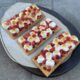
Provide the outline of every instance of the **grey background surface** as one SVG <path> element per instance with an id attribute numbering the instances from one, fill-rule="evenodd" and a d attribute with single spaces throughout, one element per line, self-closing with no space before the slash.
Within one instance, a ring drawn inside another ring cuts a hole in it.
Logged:
<path id="1" fill-rule="evenodd" d="M 11 60 L 7 55 L 0 41 L 0 80 L 80 80 L 80 63 L 73 69 L 65 74 L 55 78 L 50 78 L 46 79 L 48 78 L 43 78 L 32 74 L 27 71 L 26 71 L 23 69 L 18 65 Z M 80 0 L 0 0 L 0 20 L 1 18 L 8 7 L 17 2 L 30 2 L 35 3 L 42 6 L 53 10 L 57 12 L 68 20 L 73 24 L 75 25 L 79 32 L 80 32 Z"/>

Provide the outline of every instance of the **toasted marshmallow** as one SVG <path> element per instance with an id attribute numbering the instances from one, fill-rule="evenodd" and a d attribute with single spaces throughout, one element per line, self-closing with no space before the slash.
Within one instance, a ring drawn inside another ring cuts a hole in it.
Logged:
<path id="1" fill-rule="evenodd" d="M 21 43 L 23 43 L 25 40 L 25 38 L 21 36 L 22 37 L 18 38 L 18 42 Z"/>
<path id="2" fill-rule="evenodd" d="M 56 23 L 54 22 L 52 22 L 48 25 L 52 28 L 56 27 Z"/>
<path id="3" fill-rule="evenodd" d="M 61 37 L 63 38 L 59 39 L 60 42 L 63 42 L 67 39 L 65 37 Z"/>
<path id="4" fill-rule="evenodd" d="M 25 50 L 27 50 L 31 51 L 33 49 L 32 45 L 25 44 L 24 47 Z"/>
<path id="5" fill-rule="evenodd" d="M 20 12 L 19 15 L 20 19 L 22 17 L 23 13 L 24 12 Z"/>
<path id="6" fill-rule="evenodd" d="M 51 42 L 54 44 L 58 44 L 59 40 L 60 39 L 56 38 Z"/>
<path id="7" fill-rule="evenodd" d="M 75 44 L 71 44 L 72 48 L 71 46 L 71 49 L 75 49 L 76 45 Z"/>
<path id="8" fill-rule="evenodd" d="M 34 41 L 37 43 L 40 42 L 40 38 L 37 36 L 36 36 Z"/>
<path id="9" fill-rule="evenodd" d="M 33 42 L 34 40 L 35 39 L 31 36 L 30 36 L 26 39 L 30 42 Z"/>
<path id="10" fill-rule="evenodd" d="M 56 55 L 61 56 L 60 52 L 58 51 L 54 51 L 52 55 L 53 55 L 54 58 Z"/>
<path id="11" fill-rule="evenodd" d="M 18 28 L 15 29 L 17 34 L 18 32 L 19 34 L 19 29 Z"/>
<path id="12" fill-rule="evenodd" d="M 43 21 L 39 24 L 42 25 L 46 26 L 47 25 L 45 21 Z"/>
<path id="13" fill-rule="evenodd" d="M 71 35 L 71 39 L 77 41 L 79 41 L 77 37 L 73 35 L 72 37 Z"/>
<path id="14" fill-rule="evenodd" d="M 68 47 L 72 46 L 70 45 L 72 44 L 74 44 L 70 41 L 68 41 L 68 42 L 64 44 Z"/>
<path id="15" fill-rule="evenodd" d="M 28 16 L 29 16 L 29 12 L 27 11 L 24 13 L 26 14 L 25 17 Z"/>
<path id="16" fill-rule="evenodd" d="M 31 33 L 30 31 L 30 35 L 38 35 L 36 33 L 32 31 Z"/>
<path id="17" fill-rule="evenodd" d="M 40 9 L 34 4 L 33 3 L 32 7 L 38 9 Z"/>
<path id="18" fill-rule="evenodd" d="M 43 14 L 40 12 L 38 13 L 37 13 L 34 19 L 37 20 L 38 18 L 37 17 Z"/>
<path id="19" fill-rule="evenodd" d="M 36 26 L 35 25 L 32 29 L 32 30 L 37 31 L 39 31 L 38 27 Z"/>
<path id="20" fill-rule="evenodd" d="M 11 25 L 16 25 L 17 21 L 15 20 L 11 20 Z"/>
<path id="21" fill-rule="evenodd" d="M 71 36 L 69 32 L 65 32 L 61 34 L 65 37 L 70 36 Z"/>
<path id="22" fill-rule="evenodd" d="M 55 47 L 56 51 L 60 51 L 61 49 L 65 51 L 68 51 L 69 49 L 69 47 L 65 44 L 61 45 L 55 45 Z"/>
<path id="23" fill-rule="evenodd" d="M 19 21 L 19 17 L 16 17 L 15 21 L 18 22 Z"/>
<path id="24" fill-rule="evenodd" d="M 2 23 L 2 27 L 7 30 L 9 27 L 10 26 L 5 24 L 7 23 L 6 22 Z"/>
<path id="25" fill-rule="evenodd" d="M 46 52 L 46 59 L 48 60 L 52 60 L 52 53 L 50 52 Z"/>
<path id="26" fill-rule="evenodd" d="M 39 26 L 39 30 L 41 31 L 46 29 L 45 28 L 44 26 Z"/>
<path id="27" fill-rule="evenodd" d="M 74 42 L 69 41 L 65 44 L 69 47 L 70 45 L 72 50 L 73 49 L 77 46 L 73 43 Z"/>
<path id="28" fill-rule="evenodd" d="M 41 54 L 39 57 L 38 55 L 37 61 L 38 63 L 42 63 L 45 59 Z"/>
<path id="29" fill-rule="evenodd" d="M 48 19 L 47 17 L 46 22 L 48 22 L 48 23 L 52 21 L 49 17 Z"/>
<path id="30" fill-rule="evenodd" d="M 24 23 L 22 23 L 20 24 L 19 22 L 19 28 L 23 28 L 24 27 Z"/>
<path id="31" fill-rule="evenodd" d="M 51 66 L 52 68 L 55 64 L 55 61 L 53 60 L 47 60 L 46 62 L 46 66 Z"/>
<path id="32" fill-rule="evenodd" d="M 30 20 L 27 20 L 26 22 L 27 24 L 31 24 Z"/>
<path id="33" fill-rule="evenodd" d="M 49 28 L 45 31 L 48 33 L 52 34 L 52 30 Z"/>
<path id="34" fill-rule="evenodd" d="M 14 28 L 16 29 L 12 29 L 8 31 L 13 34 L 18 33 L 19 33 L 19 29 L 18 28 Z"/>
<path id="35" fill-rule="evenodd" d="M 47 35 L 46 31 L 42 31 L 41 34 L 42 37 L 45 38 L 47 37 Z"/>
<path id="36" fill-rule="evenodd" d="M 61 44 L 61 49 L 65 50 L 63 51 L 68 51 L 69 49 L 69 47 L 67 45 L 63 44 L 62 46 Z"/>
<path id="37" fill-rule="evenodd" d="M 53 47 L 51 45 L 47 45 L 44 49 L 45 50 L 49 50 Z"/>

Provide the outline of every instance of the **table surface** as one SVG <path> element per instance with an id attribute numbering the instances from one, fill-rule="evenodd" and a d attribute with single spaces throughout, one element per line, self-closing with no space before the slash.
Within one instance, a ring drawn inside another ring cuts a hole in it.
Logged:
<path id="1" fill-rule="evenodd" d="M 70 71 L 66 73 L 65 74 L 55 78 L 49 78 L 47 79 L 48 78 L 43 78 L 32 74 L 27 71 L 26 71 L 23 69 L 18 65 L 11 60 L 7 55 L 0 41 L 0 80 L 80 80 L 80 63 L 73 69 Z M 8 7 L 17 2 L 28 2 L 35 3 L 39 5 L 53 10 L 57 12 L 72 23 L 78 30 L 80 33 L 80 9 L 79 11 L 80 7 L 80 0 L 0 0 L 0 18 L 1 18 Z"/>

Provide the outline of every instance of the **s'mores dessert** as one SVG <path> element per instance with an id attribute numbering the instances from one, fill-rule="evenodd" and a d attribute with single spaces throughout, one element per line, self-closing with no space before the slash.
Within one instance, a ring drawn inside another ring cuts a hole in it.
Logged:
<path id="1" fill-rule="evenodd" d="M 29 56 L 30 53 L 31 55 L 33 51 L 37 48 L 49 38 L 55 34 L 62 29 L 52 20 L 48 18 L 46 19 L 45 19 L 42 21 L 41 21 L 39 25 L 33 27 L 30 32 L 26 33 L 22 36 L 17 39 L 19 40 L 17 40 L 19 44 Z"/>
<path id="2" fill-rule="evenodd" d="M 2 23 L 2 26 L 13 39 L 14 39 L 24 32 L 28 30 L 28 28 L 32 27 L 32 26 L 44 18 L 44 14 L 43 13 L 40 9 L 40 8 L 33 4 L 32 5 L 28 7 L 24 10 L 22 11 L 18 14 L 17 14 L 11 18 Z"/>
<path id="3" fill-rule="evenodd" d="M 39 52 L 39 54 L 34 57 L 32 58 L 34 59 L 32 59 L 35 65 L 41 70 L 43 74 L 47 77 L 59 67 L 64 61 L 64 60 L 68 58 L 68 56 L 72 54 L 75 49 L 79 44 L 80 43 L 78 39 L 75 35 L 70 35 L 70 33 L 66 32 L 61 33 L 56 39 L 55 37 L 51 43 L 50 43 Z"/>

